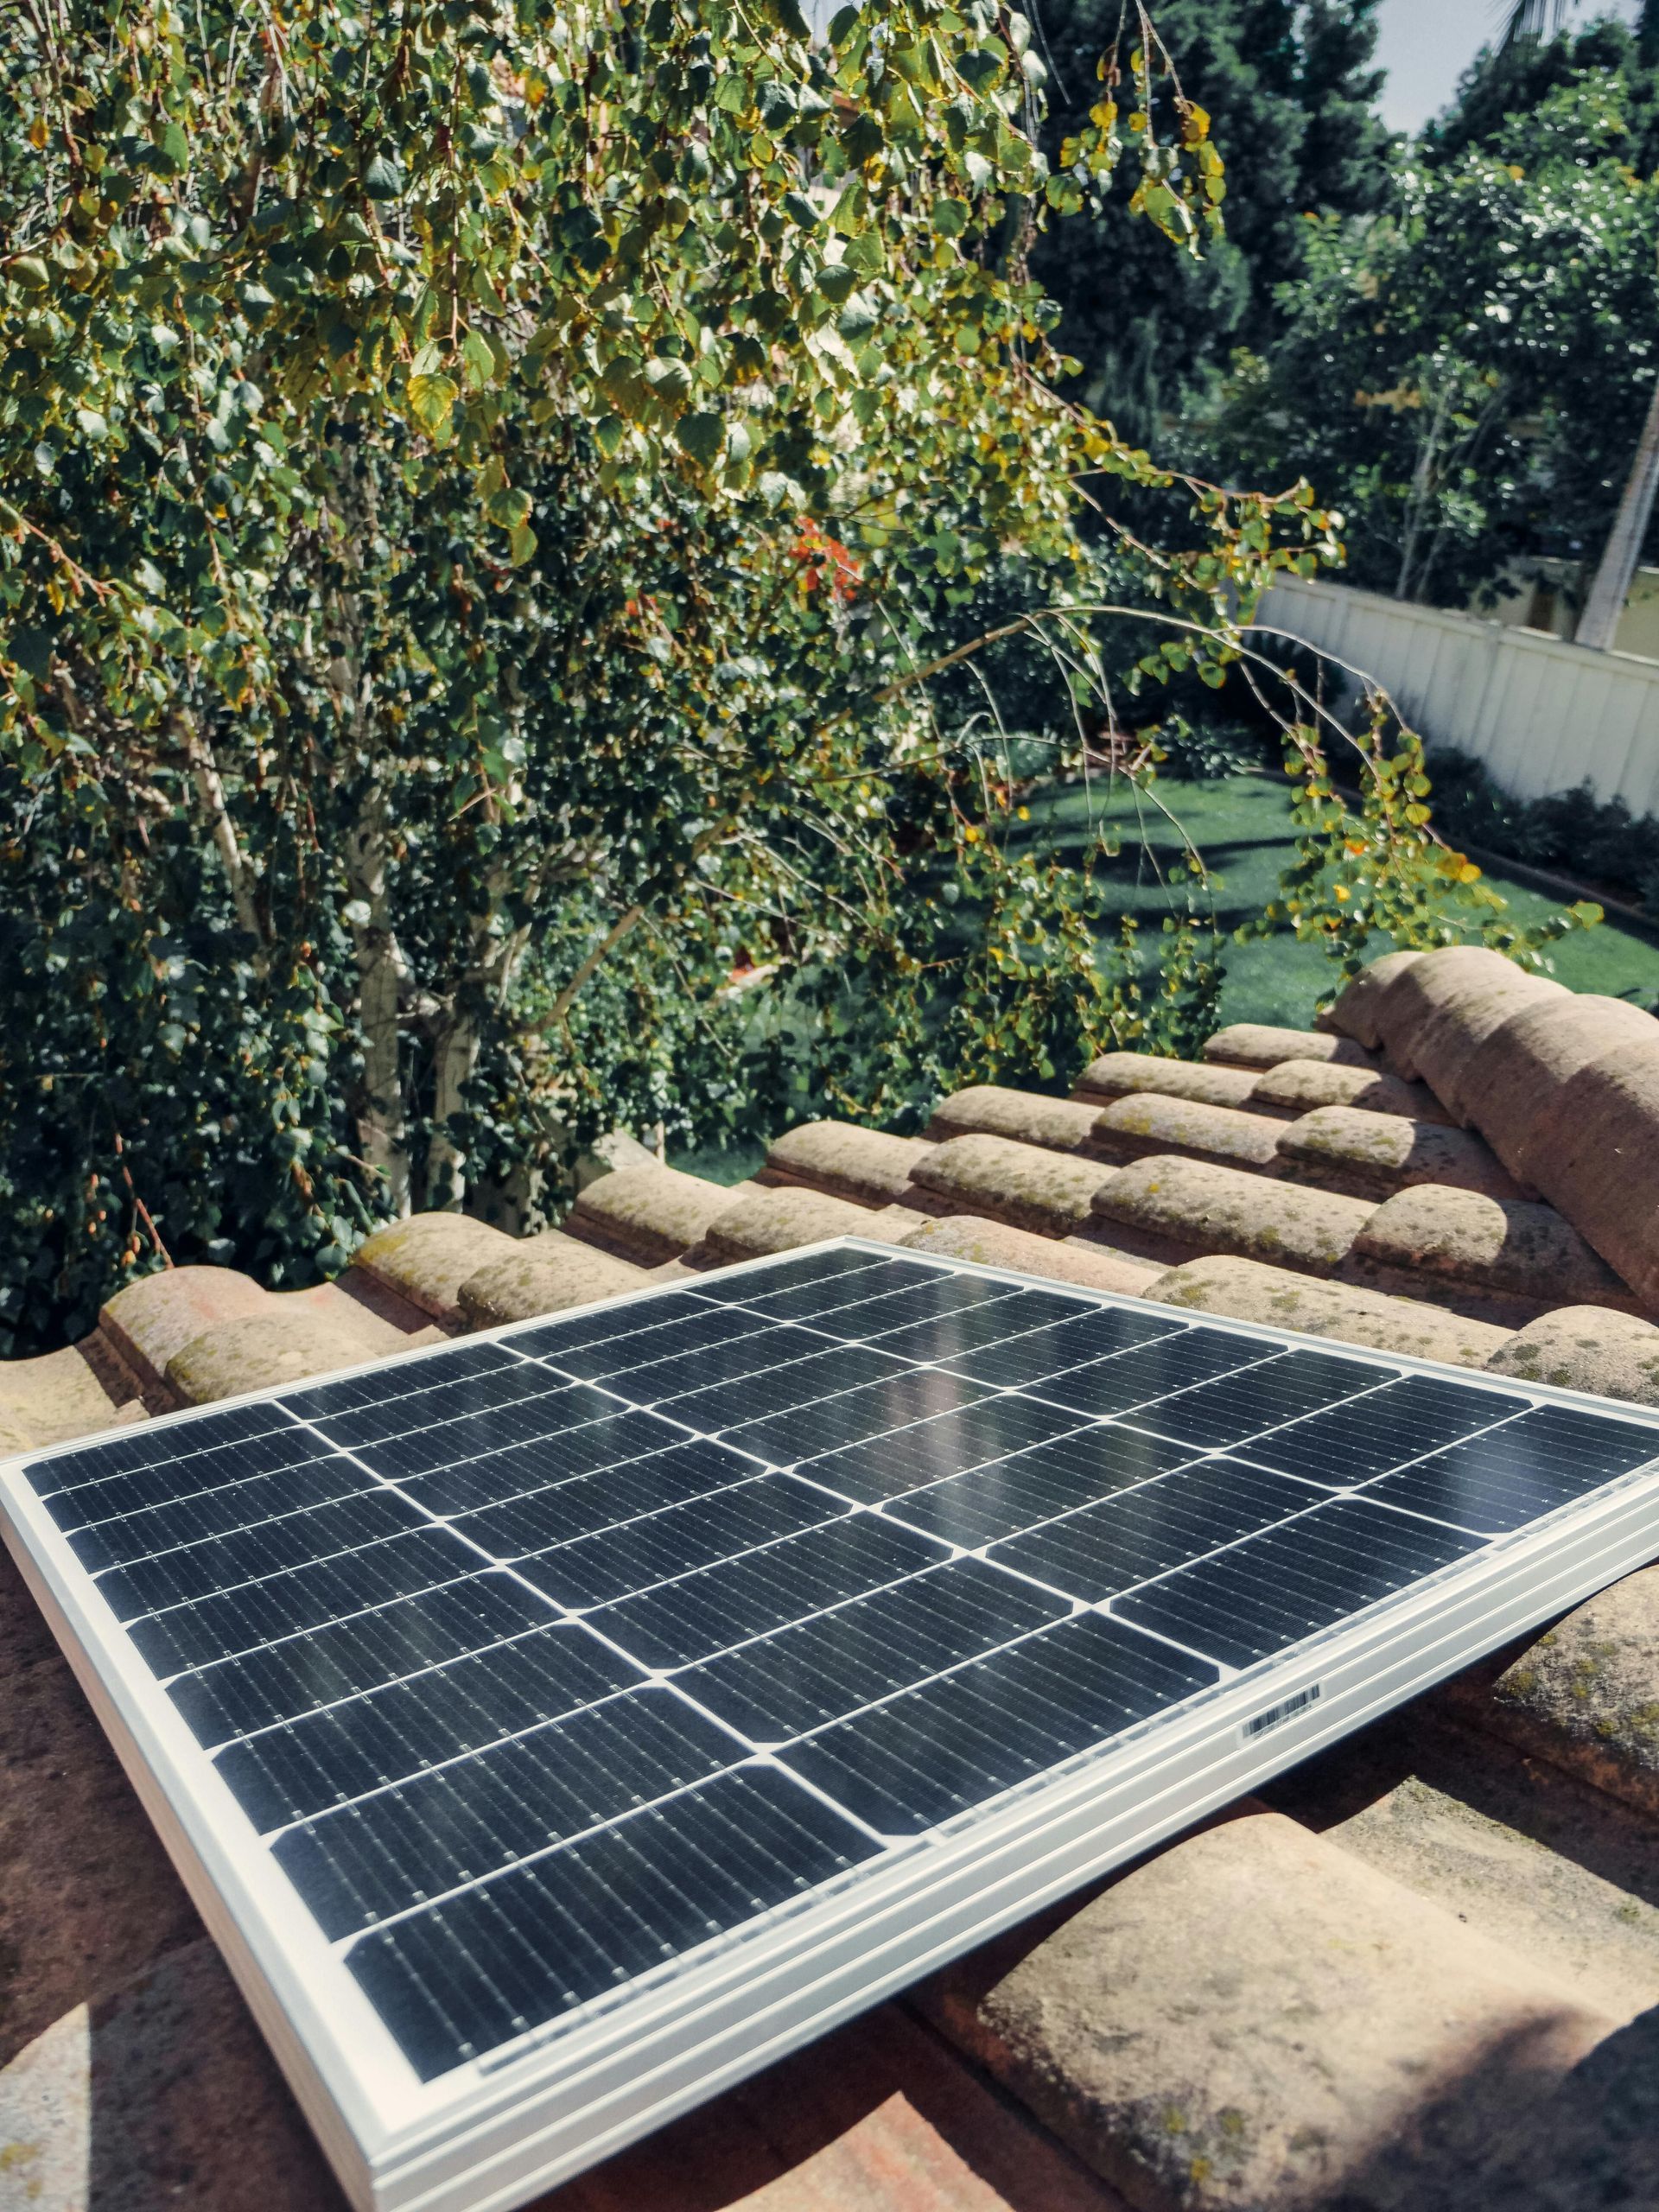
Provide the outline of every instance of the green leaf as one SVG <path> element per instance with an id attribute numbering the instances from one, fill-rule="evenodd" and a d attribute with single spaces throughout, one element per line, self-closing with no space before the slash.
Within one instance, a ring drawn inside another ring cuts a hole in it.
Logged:
<path id="1" fill-rule="evenodd" d="M 494 379 L 497 369 L 496 356 L 486 335 L 479 330 L 469 329 L 461 346 L 461 359 L 469 387 L 474 390 L 484 389 Z"/>
<path id="2" fill-rule="evenodd" d="M 682 359 L 658 357 L 646 361 L 645 368 L 645 379 L 659 399 L 671 405 L 677 405 L 685 400 L 691 390 L 692 374 L 690 365 Z"/>
<path id="3" fill-rule="evenodd" d="M 858 272 L 843 263 L 821 266 L 815 281 L 817 290 L 833 305 L 840 306 L 847 301 L 856 284 Z"/>
<path id="4" fill-rule="evenodd" d="M 719 456 L 725 444 L 725 424 L 721 416 L 708 410 L 683 414 L 676 425 L 676 437 L 684 450 L 704 466 L 711 466 Z"/>
<path id="5" fill-rule="evenodd" d="M 20 625 L 12 629 L 7 645 L 0 649 L 7 651 L 10 659 L 38 679 L 44 680 L 48 674 L 54 644 L 53 632 L 41 626 Z"/>
<path id="6" fill-rule="evenodd" d="M 495 493 L 487 501 L 486 511 L 492 522 L 511 530 L 517 529 L 527 520 L 533 506 L 531 494 L 520 487 L 510 487 Z"/>
<path id="7" fill-rule="evenodd" d="M 460 391 L 454 379 L 447 373 L 410 376 L 407 384 L 408 405 L 418 426 L 437 443 L 446 442 L 450 434 L 453 410 Z"/>
<path id="8" fill-rule="evenodd" d="M 364 188 L 368 197 L 377 201 L 384 202 L 396 200 L 404 189 L 404 174 L 401 164 L 392 156 L 379 152 L 372 158 L 364 172 Z"/>
<path id="9" fill-rule="evenodd" d="M 535 532 L 526 523 L 521 523 L 514 527 L 510 533 L 510 554 L 512 565 L 522 566 L 531 559 L 537 549 L 538 542 Z"/>

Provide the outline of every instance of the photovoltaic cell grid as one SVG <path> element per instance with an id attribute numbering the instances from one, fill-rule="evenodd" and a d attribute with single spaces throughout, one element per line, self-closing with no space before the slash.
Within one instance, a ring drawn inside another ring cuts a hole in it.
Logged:
<path id="1" fill-rule="evenodd" d="M 842 1248 L 607 1307 L 40 1460 L 29 1473 L 52 1519 L 421 2077 L 429 2080 L 578 2009 L 988 1802 L 1648 1463 L 1659 1446 L 1654 1427 L 1205 1325 Z"/>

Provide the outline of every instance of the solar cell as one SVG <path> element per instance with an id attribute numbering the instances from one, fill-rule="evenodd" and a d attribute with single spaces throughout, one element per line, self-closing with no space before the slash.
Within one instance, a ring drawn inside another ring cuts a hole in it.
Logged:
<path id="1" fill-rule="evenodd" d="M 354 2172 L 359 2192 L 466 2212 L 472 2145 L 523 2110 L 523 2196 L 579 2168 L 641 2081 L 666 2081 L 680 2019 L 697 2018 L 686 2049 L 742 2052 L 819 2025 L 904 1977 L 904 1961 L 988 1934 L 974 1871 L 998 1837 L 996 1925 L 1020 1909 L 1008 1839 L 1031 1836 L 1032 1904 L 1087 1877 L 1370 1709 L 1367 1653 L 1415 1650 L 1413 1604 L 1482 1573 L 1498 1594 L 1466 1611 L 1469 1657 L 1659 1547 L 1659 1422 L 1556 1394 L 1341 1351 L 880 1248 L 841 1245 L 707 1277 L 14 1465 L 0 1482 L 10 1531 L 62 1633 L 83 1646 L 128 1742 L 177 1806 L 182 1859 L 200 1889 L 234 1860 L 251 1972 L 300 2023 L 302 2094 L 340 2076 L 405 2152 Z M 637 2125 L 696 2095 L 690 2062 L 674 2088 L 641 2092 Z M 607 2040 L 612 2011 L 639 2000 L 638 2024 Z"/>
<path id="2" fill-rule="evenodd" d="M 905 1426 L 889 1428 L 864 1441 L 799 1461 L 798 1472 L 857 1502 L 872 1503 L 1007 1456 L 1078 1427 L 1077 1416 L 1014 1394 L 982 1397 L 947 1412 L 930 1414 Z"/>
<path id="3" fill-rule="evenodd" d="M 1216 1681 L 1216 1669 L 1096 1614 L 1066 1621 L 803 1739 L 785 1755 L 787 1765 L 881 1834 L 910 1834 L 946 1821 Z"/>
<path id="4" fill-rule="evenodd" d="M 1026 1387 L 1045 1399 L 1090 1416 L 1105 1417 L 1163 1399 L 1167 1395 L 1263 1361 L 1276 1349 L 1254 1340 L 1186 1326 L 1110 1354 L 1031 1379 Z"/>
<path id="5" fill-rule="evenodd" d="M 511 1866 L 739 1763 L 746 1747 L 664 1688 L 631 1691 L 389 1785 L 284 1831 L 273 1846 L 276 1859 L 330 1936 L 347 1936 Z"/>
<path id="6" fill-rule="evenodd" d="M 534 1591 L 503 1574 L 474 1573 L 413 1598 L 362 1610 L 314 1630 L 289 1634 L 242 1654 L 207 1662 L 174 1676 L 168 1683 L 168 1696 L 202 1745 L 210 1746 L 334 1706 L 388 1684 L 415 1677 L 549 1626 L 548 1607 Z"/>
<path id="7" fill-rule="evenodd" d="M 505 1639 L 501 1623 L 491 1622 L 484 1648 L 292 1715 L 272 1716 L 269 1707 L 240 1707 L 232 1738 L 217 1748 L 217 1769 L 262 1834 L 280 1828 L 583 1707 L 639 1680 L 628 1662 L 576 1624 L 549 1623 L 542 1608 L 530 1631 Z M 221 1697 L 196 1706 L 210 1738 L 231 1718 Z"/>
<path id="8" fill-rule="evenodd" d="M 1360 1362 L 1300 1351 L 1283 1353 L 1133 1409 L 1136 1424 L 1204 1448 L 1231 1446 L 1351 1395 L 1375 1389 L 1388 1377 Z"/>
<path id="9" fill-rule="evenodd" d="M 892 1515 L 967 1549 L 975 1549 L 1168 1471 L 1192 1457 L 1189 1448 L 1113 1423 L 1103 1422 L 1076 1430 L 1039 1448 L 1024 1450 L 979 1469 L 896 1499 L 888 1509 Z"/>
<path id="10" fill-rule="evenodd" d="M 760 1745 L 781 1743 L 1025 1634 L 1065 1614 L 1066 1602 L 968 1560 L 938 1566 L 690 1668 L 675 1678 L 683 1692 Z"/>
<path id="11" fill-rule="evenodd" d="M 1085 1315 L 1060 1320 L 1014 1338 L 1003 1338 L 964 1348 L 944 1361 L 971 1378 L 1001 1387 L 1026 1386 L 1164 1338 L 1179 1338 L 1189 1333 L 1173 1314 L 1138 1314 L 1115 1308 L 1099 1308 Z"/>
<path id="12" fill-rule="evenodd" d="M 1472 1548 L 1478 1539 L 1360 1499 L 1338 1497 L 1113 1599 L 1113 1612 L 1185 1646 L 1241 1669 L 1274 1654 L 1440 1569 Z"/>
<path id="13" fill-rule="evenodd" d="M 838 1515 L 838 1502 L 785 1476 L 759 1476 L 740 1489 L 726 1489 L 542 1551 L 520 1560 L 521 1573 L 535 1586 L 572 1610 L 604 1604 L 717 1562 L 731 1562 L 758 1545 L 801 1533 Z"/>
<path id="14" fill-rule="evenodd" d="M 768 1767 L 741 1768 L 596 1831 L 550 1858 L 537 1858 L 365 1936 L 347 1953 L 348 1967 L 394 2029 L 411 2066 L 427 2081 L 705 1942 L 711 1931 L 735 1927 L 875 1856 L 880 1843 L 833 1808 Z"/>
<path id="15" fill-rule="evenodd" d="M 1525 1412 L 1378 1481 L 1364 1492 L 1370 1497 L 1484 1534 L 1501 1534 L 1586 1496 L 1607 1482 L 1644 1465 L 1654 1451 L 1655 1432 L 1637 1424 L 1554 1406 Z"/>
<path id="16" fill-rule="evenodd" d="M 1295 1516 L 1318 1503 L 1319 1494 L 1288 1478 L 1275 1477 L 1221 1457 L 1205 1459 L 1057 1518 L 993 1548 L 989 1559 L 1090 1602 L 1103 1599 Z"/>

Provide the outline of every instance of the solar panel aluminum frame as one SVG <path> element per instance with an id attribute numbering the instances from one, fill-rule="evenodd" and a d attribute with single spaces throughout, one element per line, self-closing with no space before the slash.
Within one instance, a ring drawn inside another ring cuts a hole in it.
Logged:
<path id="1" fill-rule="evenodd" d="M 892 1851 L 649 1975 L 580 2015 L 423 2084 L 137 1654 L 21 1473 L 54 1454 L 37 1450 L 0 1465 L 0 1520 L 13 1553 L 353 2202 L 362 2212 L 505 2212 L 1181 1829 L 1281 1770 L 1632 1570 L 1659 1552 L 1659 1468 L 1633 1472 L 1337 1625 L 1035 1778 L 994 1804 Z M 1458 1367 L 1344 1344 L 1341 1355 L 1392 1372 L 1437 1376 L 1501 1397 L 1599 1410 L 1652 1427 L 1659 1457 L 1659 1415 L 1568 1389 L 1502 1382 Z M 1145 1313 L 1142 1303 L 1007 1269 L 950 1260 L 940 1271 L 1077 1294 L 1084 1302 Z M 1203 1313 L 1204 1325 L 1278 1346 L 1330 1351 L 1330 1339 Z M 847 1236 L 807 1249 L 893 1256 L 892 1246 Z M 606 1304 L 642 1304 L 692 1286 L 651 1286 Z M 722 1282 L 775 1264 L 770 1257 L 721 1271 Z M 283 1398 L 291 1384 L 215 1405 Z M 542 1320 L 488 1332 L 509 1341 Z"/>

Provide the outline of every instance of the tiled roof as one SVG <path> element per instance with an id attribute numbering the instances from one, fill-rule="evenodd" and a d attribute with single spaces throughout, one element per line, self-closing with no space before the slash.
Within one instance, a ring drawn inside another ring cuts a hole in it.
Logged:
<path id="1" fill-rule="evenodd" d="M 1659 1568 L 1649 1569 L 1191 1834 L 555 2195 L 552 2212 L 1555 2212 L 1659 2202 Z M 334 1285 L 274 1294 L 228 1269 L 175 1268 L 122 1291 L 81 1345 L 0 1369 L 0 1443 L 14 1451 L 849 1230 L 1159 1301 L 1659 1405 L 1659 1022 L 1620 1003 L 1572 995 L 1491 954 L 1459 948 L 1379 961 L 1307 1032 L 1240 1024 L 1217 1033 L 1198 1064 L 1110 1052 L 1083 1070 L 1070 1101 L 982 1084 L 944 1099 L 925 1139 L 820 1121 L 781 1136 L 753 1183 L 727 1189 L 639 1159 L 589 1183 L 562 1229 L 519 1241 L 456 1214 L 420 1215 L 372 1236 Z M 214 1954 L 21 1584 L 0 1567 L 0 2203 L 119 2212 L 338 2212 L 340 2200 Z"/>

